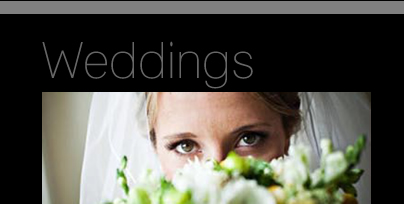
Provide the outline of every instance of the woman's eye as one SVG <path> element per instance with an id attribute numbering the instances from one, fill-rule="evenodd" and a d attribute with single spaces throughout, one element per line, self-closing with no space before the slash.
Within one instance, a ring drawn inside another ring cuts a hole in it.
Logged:
<path id="1" fill-rule="evenodd" d="M 247 147 L 256 145 L 259 141 L 260 140 L 260 136 L 256 134 L 250 133 L 252 134 L 247 134 L 243 136 L 242 137 L 238 145 L 236 146 L 243 147 Z"/>
<path id="2" fill-rule="evenodd" d="M 196 146 L 194 142 L 190 141 L 184 141 L 182 142 L 176 147 L 176 151 L 182 154 L 190 154 L 194 152 L 195 150 L 196 152 Z"/>

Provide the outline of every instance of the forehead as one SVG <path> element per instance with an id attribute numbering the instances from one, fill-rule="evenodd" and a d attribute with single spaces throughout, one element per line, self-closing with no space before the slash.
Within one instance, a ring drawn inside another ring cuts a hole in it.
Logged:
<path id="1" fill-rule="evenodd" d="M 156 130 L 165 134 L 171 134 L 180 131 L 190 131 L 198 129 L 203 129 L 213 128 L 217 130 L 224 129 L 230 129 L 236 126 L 247 125 L 254 122 L 269 122 L 276 119 L 277 114 L 267 108 L 263 102 L 255 98 L 251 94 L 244 92 L 183 92 L 179 93 L 171 92 L 158 93 L 158 109 L 156 125 Z"/>
<path id="2" fill-rule="evenodd" d="M 164 92 L 159 94 L 158 99 L 160 108 L 175 108 L 179 106 L 185 108 L 184 106 L 197 107 L 214 107 L 231 106 L 241 102 L 245 103 L 249 103 L 253 101 L 253 98 L 248 93 L 244 92 Z"/>

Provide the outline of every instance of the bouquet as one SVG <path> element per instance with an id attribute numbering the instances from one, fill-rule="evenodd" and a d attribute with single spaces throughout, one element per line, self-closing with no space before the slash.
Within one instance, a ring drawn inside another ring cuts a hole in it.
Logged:
<path id="1" fill-rule="evenodd" d="M 243 158 L 232 151 L 223 162 L 214 161 L 202 162 L 197 159 L 191 161 L 182 169 L 177 172 L 171 181 L 153 176 L 153 172 L 148 171 L 138 183 L 130 189 L 128 185 L 124 171 L 127 164 L 127 158 L 123 157 L 121 166 L 117 171 L 118 182 L 125 192 L 126 198 L 116 198 L 111 204 L 352 204 L 356 203 L 357 192 L 353 184 L 358 182 L 365 171 L 354 167 L 359 163 L 361 153 L 365 147 L 366 137 L 361 135 L 354 145 L 348 146 L 345 151 L 335 151 L 331 140 L 321 140 L 322 155 L 319 168 L 310 172 L 310 148 L 302 145 L 294 145 L 290 147 L 289 155 L 269 162 L 262 161 L 251 157 Z"/>

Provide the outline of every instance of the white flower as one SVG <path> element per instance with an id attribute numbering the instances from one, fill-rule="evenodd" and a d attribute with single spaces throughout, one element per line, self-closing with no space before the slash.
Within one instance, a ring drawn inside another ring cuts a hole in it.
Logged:
<path id="1" fill-rule="evenodd" d="M 275 159 L 270 162 L 270 165 L 273 170 L 275 174 L 275 177 L 278 177 L 283 173 L 284 169 L 284 159 L 286 158 L 277 158 L 279 159 Z"/>
<path id="2" fill-rule="evenodd" d="M 322 139 L 320 143 L 320 146 L 322 150 L 322 155 L 325 156 L 329 154 L 333 151 L 333 145 L 330 139 Z"/>
<path id="3" fill-rule="evenodd" d="M 306 180 L 307 182 L 308 174 L 306 167 L 300 162 L 295 161 L 297 160 L 287 160 L 289 161 L 285 162 L 285 169 L 289 169 L 284 173 L 283 178 L 283 180 L 286 185 L 303 185 Z"/>
<path id="4" fill-rule="evenodd" d="M 276 204 L 275 198 L 268 190 L 263 187 L 259 186 L 256 181 L 252 180 L 245 180 L 244 178 L 240 178 L 235 180 L 230 181 L 224 188 L 222 192 L 222 196 L 220 204 Z"/>
<path id="5" fill-rule="evenodd" d="M 329 154 L 325 159 L 325 167 L 324 178 L 326 182 L 329 182 L 337 178 L 341 175 L 347 170 L 348 166 L 348 164 L 343 153 L 341 152 L 336 152 Z"/>
<path id="6" fill-rule="evenodd" d="M 310 161 L 311 149 L 306 146 L 302 145 L 298 145 L 296 146 L 291 146 L 290 149 L 290 157 L 295 158 L 293 159 L 300 160 L 305 166 L 309 167 Z"/>
<path id="7" fill-rule="evenodd" d="M 300 145 L 298 146 L 291 146 L 290 151 L 290 156 L 272 161 L 270 164 L 273 169 L 275 173 L 276 179 L 287 185 L 302 185 L 306 182 L 309 177 L 310 150 L 304 146 Z"/>
<path id="8" fill-rule="evenodd" d="M 208 163 L 201 163 L 197 158 L 195 161 L 188 164 L 182 169 L 176 173 L 172 181 L 176 189 L 182 192 L 190 190 L 192 193 L 192 198 L 195 204 L 217 204 L 220 197 L 221 188 L 228 179 L 228 175 L 223 172 L 214 171 L 213 166 Z"/>

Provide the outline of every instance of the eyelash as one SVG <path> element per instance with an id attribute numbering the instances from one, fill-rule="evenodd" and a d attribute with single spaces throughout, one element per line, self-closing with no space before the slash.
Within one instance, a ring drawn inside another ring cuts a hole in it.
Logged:
<path id="1" fill-rule="evenodd" d="M 176 150 L 178 146 L 182 144 L 183 143 L 187 142 L 191 142 L 195 144 L 196 147 L 198 147 L 197 143 L 195 141 L 187 139 L 183 140 L 181 140 L 176 142 L 170 143 L 167 145 L 166 144 L 166 148 L 170 151 L 174 151 L 177 154 L 181 156 L 188 156 L 191 154 L 183 154 L 179 152 Z"/>
<path id="2" fill-rule="evenodd" d="M 195 144 L 195 147 L 198 147 L 197 143 L 195 141 L 187 139 L 183 140 L 181 140 L 179 141 L 170 143 L 165 146 L 169 151 L 174 151 L 177 155 L 182 156 L 188 156 L 191 154 L 183 154 L 177 151 L 177 147 L 183 143 L 187 142 L 191 142 Z M 243 137 L 250 135 L 254 135 L 258 137 L 260 142 L 264 139 L 266 139 L 269 135 L 269 134 L 265 132 L 255 131 L 248 131 L 250 132 L 245 132 L 241 134 L 240 133 L 239 139 L 238 139 L 236 144 L 239 144 Z M 252 147 L 258 145 L 256 144 L 254 145 L 250 147 Z"/>
<path id="3" fill-rule="evenodd" d="M 266 139 L 269 135 L 268 133 L 259 131 L 248 131 L 250 132 L 245 132 L 240 135 L 238 139 L 236 144 L 238 145 L 245 136 L 253 135 L 258 137 L 258 144 L 256 144 L 248 147 L 253 147 L 261 143 L 262 141 L 262 140 Z"/>

